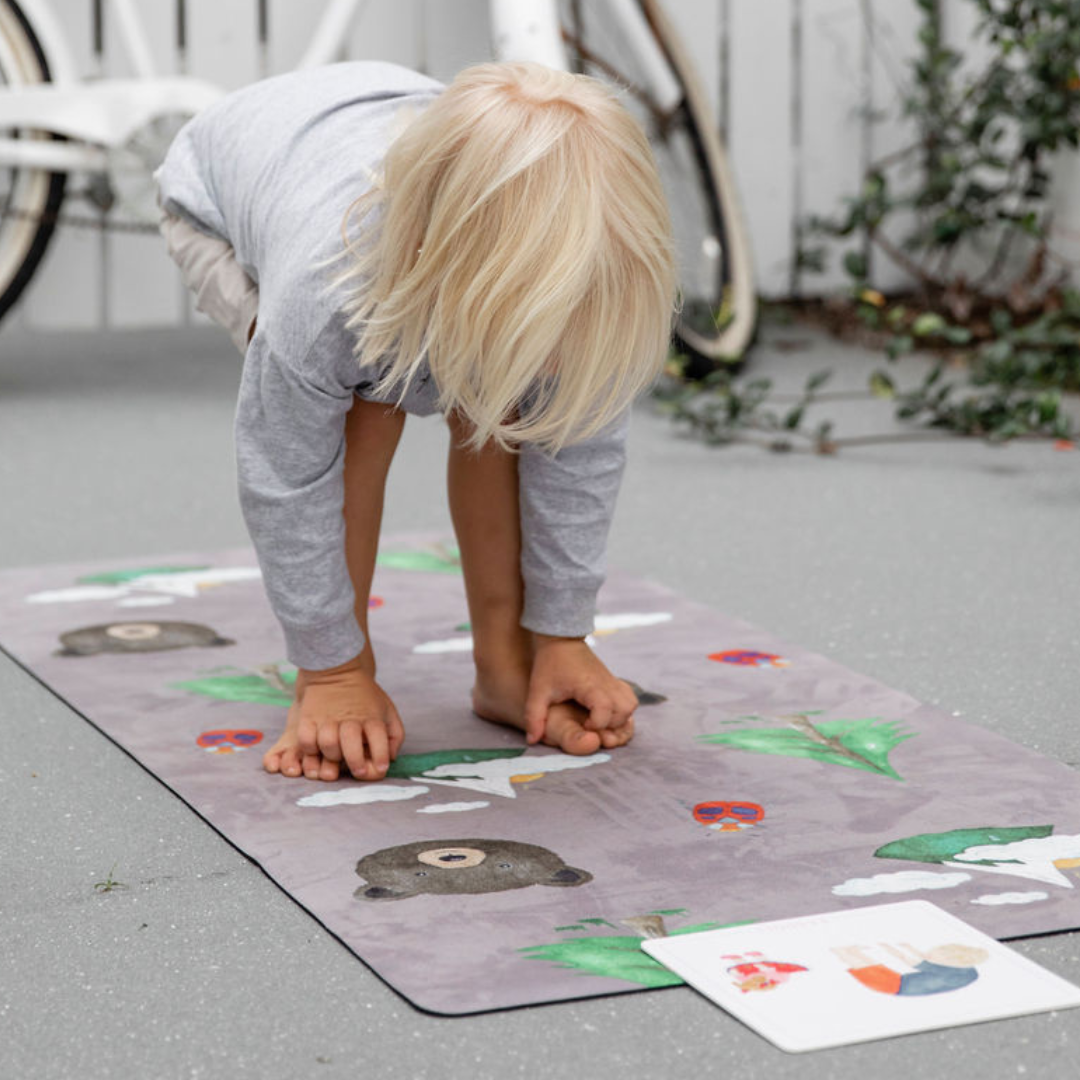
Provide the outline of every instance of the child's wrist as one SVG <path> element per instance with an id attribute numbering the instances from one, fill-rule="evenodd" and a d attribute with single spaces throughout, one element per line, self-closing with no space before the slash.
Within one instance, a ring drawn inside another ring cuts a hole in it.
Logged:
<path id="1" fill-rule="evenodd" d="M 305 684 L 333 681 L 340 676 L 362 671 L 361 654 L 342 664 L 327 669 L 314 669 L 298 668 L 298 682 Z"/>

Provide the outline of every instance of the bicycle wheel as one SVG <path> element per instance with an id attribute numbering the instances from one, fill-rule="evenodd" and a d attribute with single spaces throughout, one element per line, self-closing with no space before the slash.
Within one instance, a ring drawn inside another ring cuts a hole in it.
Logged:
<path id="1" fill-rule="evenodd" d="M 63 198 L 66 178 L 65 174 L 18 166 L 0 167 L 0 319 L 10 309 L 25 288 L 42 258 L 55 226 L 55 220 Z M 31 26 L 15 0 L 0 0 L 0 86 L 22 86 L 50 81 L 50 74 L 45 56 Z M 0 136 L 11 138 L 50 138 L 48 134 L 40 132 L 0 130 Z"/>
<path id="2" fill-rule="evenodd" d="M 757 306 L 750 249 L 732 178 L 705 93 L 683 46 L 657 0 L 639 0 L 619 6 L 619 12 L 577 0 L 560 0 L 560 22 L 572 69 L 614 82 L 625 90 L 621 98 L 648 133 L 668 198 L 679 257 L 682 304 L 674 335 L 688 356 L 687 375 L 698 379 L 716 368 L 737 366 L 747 349 L 756 330 Z"/>

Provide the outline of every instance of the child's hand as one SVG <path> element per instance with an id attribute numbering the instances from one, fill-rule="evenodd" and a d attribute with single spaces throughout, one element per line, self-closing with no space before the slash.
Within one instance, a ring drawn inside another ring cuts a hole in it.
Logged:
<path id="1" fill-rule="evenodd" d="M 603 746 L 624 742 L 625 727 L 632 724 L 632 716 L 639 702 L 629 684 L 613 675 L 582 639 L 535 635 L 536 645 L 525 709 L 526 739 L 531 744 L 543 739 L 549 706 L 573 700 L 589 712 L 589 718 L 583 724 L 584 728 L 600 733 Z"/>
<path id="2" fill-rule="evenodd" d="M 339 667 L 320 672 L 301 670 L 296 683 L 297 700 L 292 709 L 298 710 L 297 739 L 304 775 L 310 778 L 337 780 L 342 761 L 355 778 L 373 780 L 383 778 L 405 737 L 402 723 L 392 700 L 355 660 Z"/>

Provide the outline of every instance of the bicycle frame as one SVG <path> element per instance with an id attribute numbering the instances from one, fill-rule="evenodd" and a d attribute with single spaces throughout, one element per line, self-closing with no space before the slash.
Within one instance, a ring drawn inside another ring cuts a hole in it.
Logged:
<path id="1" fill-rule="evenodd" d="M 122 146 L 138 129 L 156 117 L 170 113 L 193 114 L 222 95 L 221 89 L 206 81 L 188 77 L 160 77 L 133 0 L 107 0 L 117 24 L 124 52 L 137 78 L 82 82 L 59 23 L 46 0 L 19 0 L 38 37 L 51 75 L 51 82 L 0 90 L 0 130 L 29 129 L 43 130 L 65 136 L 73 142 L 0 138 L 0 166 L 23 166 L 58 171 L 80 169 L 103 171 L 107 166 L 106 148 Z"/>
<path id="2" fill-rule="evenodd" d="M 225 92 L 208 81 L 186 76 L 160 77 L 134 0 L 106 0 L 119 32 L 120 42 L 136 78 L 82 81 L 60 25 L 47 0 L 19 0 L 40 41 L 52 77 L 49 83 L 0 89 L 0 130 L 41 130 L 64 136 L 68 141 L 0 138 L 0 167 L 21 166 L 61 172 L 76 170 L 106 171 L 109 150 L 123 145 L 137 130 L 158 117 L 169 114 L 193 115 Z M 556 0 L 489 0 L 489 13 L 495 54 L 501 59 L 526 57 L 564 70 L 568 63 L 560 34 Z M 655 100 L 677 102 L 679 91 L 647 30 L 634 0 L 603 0 L 609 15 L 625 29 L 628 46 L 638 55 Z M 334 61 L 352 24 L 369 0 L 329 0 L 297 67 L 306 68 Z"/>

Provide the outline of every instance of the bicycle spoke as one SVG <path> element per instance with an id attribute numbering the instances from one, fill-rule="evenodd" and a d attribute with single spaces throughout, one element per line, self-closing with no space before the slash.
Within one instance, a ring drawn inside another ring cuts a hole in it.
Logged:
<path id="1" fill-rule="evenodd" d="M 668 200 L 680 266 L 682 306 L 675 330 L 687 351 L 703 359 L 695 372 L 702 375 L 718 358 L 741 355 L 753 331 L 756 307 L 745 231 L 734 199 L 721 188 L 721 173 L 727 173 L 719 140 L 687 60 L 659 6 L 650 0 L 640 0 L 637 7 L 565 0 L 561 6 L 561 29 L 573 70 L 606 80 L 619 88 L 625 103 L 649 136 Z M 728 224 L 736 230 L 729 236 Z"/>
<path id="2" fill-rule="evenodd" d="M 38 169 L 12 165 L 3 171 L 4 184 L 0 194 L 0 316 L 10 308 L 26 286 L 40 262 L 54 229 L 56 215 L 63 197 L 65 176 Z M 0 0 L 0 87 L 33 85 L 48 81 L 49 75 L 42 50 L 25 15 L 15 0 Z M 36 133 L 20 130 L 3 132 L 6 138 L 34 138 Z"/>
<path id="3" fill-rule="evenodd" d="M 621 72 L 615 65 L 605 60 L 584 42 L 582 38 L 563 27 L 562 32 L 563 41 L 573 49 L 576 56 L 625 89 L 645 106 L 658 129 L 662 132 L 669 127 L 672 119 L 678 112 L 682 105 L 682 100 L 671 110 L 664 110 L 657 105 L 647 90 Z"/>

